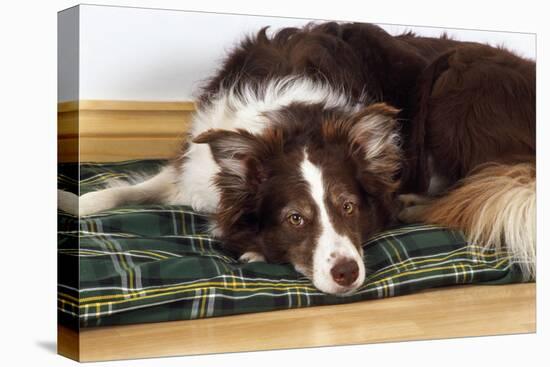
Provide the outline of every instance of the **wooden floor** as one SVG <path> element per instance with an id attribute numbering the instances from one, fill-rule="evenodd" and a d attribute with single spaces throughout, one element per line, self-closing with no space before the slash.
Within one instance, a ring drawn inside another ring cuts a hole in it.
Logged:
<path id="1" fill-rule="evenodd" d="M 535 309 L 535 283 L 501 286 L 471 286 L 442 288 L 399 297 L 333 306 L 317 307 L 196 320 L 85 329 L 81 332 L 79 346 L 80 356 L 75 352 L 76 346 L 66 342 L 76 335 L 61 327 L 59 353 L 83 361 L 90 361 L 244 351 L 397 341 L 536 332 Z"/>

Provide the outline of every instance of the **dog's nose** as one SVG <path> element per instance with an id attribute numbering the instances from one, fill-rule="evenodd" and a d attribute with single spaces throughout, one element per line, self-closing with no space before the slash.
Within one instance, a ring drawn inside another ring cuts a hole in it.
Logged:
<path id="1" fill-rule="evenodd" d="M 333 278 L 336 283 L 342 286 L 348 286 L 352 284 L 357 278 L 359 273 L 359 266 L 355 260 L 345 259 L 340 261 L 335 265 L 331 268 L 331 274 Z"/>

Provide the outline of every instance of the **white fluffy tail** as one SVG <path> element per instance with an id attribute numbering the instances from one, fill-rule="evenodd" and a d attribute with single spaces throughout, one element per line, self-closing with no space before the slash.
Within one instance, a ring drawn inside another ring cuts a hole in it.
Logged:
<path id="1" fill-rule="evenodd" d="M 487 164 L 479 167 L 470 175 L 460 182 L 458 187 L 442 197 L 432 202 L 427 209 L 423 211 L 422 219 L 428 222 L 440 224 L 461 229 L 465 232 L 470 243 L 482 246 L 486 249 L 507 250 L 511 257 L 512 261 L 519 265 L 525 279 L 534 279 L 536 275 L 536 175 L 534 163 L 522 163 L 513 165 L 497 164 Z"/>
<path id="2" fill-rule="evenodd" d="M 75 215 L 85 216 L 94 214 L 124 205 L 151 203 L 169 203 L 177 196 L 176 175 L 174 167 L 170 166 L 166 166 L 156 175 L 148 178 L 142 177 L 140 178 L 134 177 L 128 181 L 113 181 L 109 183 L 107 188 L 97 191 L 87 193 L 79 197 L 73 194 L 61 191 L 58 191 L 58 204 L 59 208 Z"/>

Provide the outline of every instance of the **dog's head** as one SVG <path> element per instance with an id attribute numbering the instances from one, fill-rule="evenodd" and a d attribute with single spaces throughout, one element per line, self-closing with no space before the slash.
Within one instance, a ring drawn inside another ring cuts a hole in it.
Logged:
<path id="1" fill-rule="evenodd" d="M 343 295 L 353 293 L 364 281 L 366 273 L 361 245 L 368 235 L 379 230 L 391 219 L 393 195 L 398 185 L 397 176 L 401 159 L 397 139 L 396 123 L 394 117 L 397 111 L 383 104 L 376 104 L 359 111 L 326 110 L 317 105 L 295 104 L 265 115 L 270 124 L 260 135 L 254 135 L 245 131 L 210 130 L 195 138 L 194 143 L 208 143 L 214 158 L 221 169 L 215 182 L 220 193 L 220 204 L 215 218 L 218 232 L 227 244 L 243 251 L 254 250 L 262 253 L 269 262 L 291 262 L 297 270 L 310 278 L 318 289 L 327 293 Z"/>

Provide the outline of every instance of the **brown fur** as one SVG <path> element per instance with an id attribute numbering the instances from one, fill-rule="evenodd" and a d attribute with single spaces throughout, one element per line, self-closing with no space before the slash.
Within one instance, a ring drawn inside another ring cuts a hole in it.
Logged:
<path id="1" fill-rule="evenodd" d="M 436 59 L 422 75 L 420 84 L 419 111 L 413 121 L 418 140 L 415 144 L 421 153 L 418 157 L 422 162 L 419 166 L 425 169 L 414 173 L 418 180 L 417 192 L 427 188 L 427 154 L 431 154 L 435 159 L 435 172 L 451 182 L 461 179 L 478 165 L 489 161 L 506 162 L 516 162 L 535 158 L 535 66 L 533 62 L 518 57 L 506 50 L 477 44 L 469 44 L 448 52 Z"/>
<path id="2" fill-rule="evenodd" d="M 286 161 L 297 161 L 300 155 L 292 146 L 304 146 L 313 142 L 345 142 L 358 180 L 366 196 L 377 202 L 379 212 L 370 219 L 376 229 L 393 217 L 392 203 L 395 193 L 426 193 L 431 177 L 435 175 L 452 185 L 447 195 L 426 206 L 422 219 L 468 231 L 484 196 L 479 194 L 477 199 L 467 196 L 484 187 L 488 190 L 493 186 L 482 176 L 508 177 L 508 170 L 515 171 L 515 164 L 533 164 L 535 156 L 535 64 L 504 49 L 468 42 L 455 41 L 445 36 L 438 38 L 417 37 L 412 32 L 394 38 L 375 25 L 326 23 L 319 25 L 310 25 L 302 29 L 287 28 L 268 38 L 266 29 L 247 39 L 229 55 L 218 74 L 206 84 L 200 105 L 208 104 L 211 97 L 224 88 L 251 86 L 260 93 L 265 79 L 299 74 L 326 83 L 350 96 L 352 101 L 365 103 L 364 116 L 343 116 L 333 112 L 305 111 L 302 106 L 272 113 L 269 120 L 282 122 L 278 128 L 268 129 L 258 142 L 251 144 L 252 151 L 242 163 L 247 168 L 247 175 L 242 184 L 247 187 L 248 193 L 223 189 L 218 224 L 223 228 L 226 239 L 241 251 L 252 249 L 269 252 L 259 241 L 250 241 L 262 220 L 256 199 L 250 197 L 271 173 L 261 162 L 284 153 Z M 364 130 L 355 121 L 374 116 L 382 122 Z M 222 173 L 216 183 L 221 187 L 230 188 L 235 179 Z M 214 132 L 201 142 L 210 142 L 216 157 L 216 137 Z M 384 149 L 377 151 L 367 144 L 383 140 Z M 384 102 L 399 108 L 397 119 L 383 117 L 397 113 L 393 108 L 375 102 Z M 308 130 L 290 121 L 305 121 L 316 129 Z M 501 164 L 505 172 L 485 167 L 490 162 Z M 290 175 L 285 184 L 299 186 Z M 238 247 L 240 243 L 253 243 L 248 249 Z M 534 182 L 534 176 L 527 175 L 529 182 Z M 253 138 L 239 132 L 248 141 Z M 429 156 L 433 157 L 433 166 L 429 165 Z M 276 169 L 293 171 L 290 167 Z M 397 131 L 400 143 L 394 138 Z M 286 257 L 272 255 L 272 259 Z"/>
<path id="3" fill-rule="evenodd" d="M 379 27 L 369 24 L 355 23 L 339 24 L 331 22 L 320 24 L 312 24 L 303 28 L 286 28 L 269 37 L 267 33 L 267 27 L 254 36 L 246 39 L 232 52 L 223 64 L 220 72 L 205 85 L 204 93 L 200 99 L 200 103 L 208 103 L 210 97 L 221 89 L 244 84 L 260 87 L 266 79 L 298 74 L 341 88 L 351 97 L 357 101 L 365 91 L 373 101 L 384 102 L 405 110 L 403 117 L 407 115 L 410 99 L 418 77 L 422 70 L 427 66 L 429 59 L 424 56 L 430 53 L 426 51 L 419 52 L 416 48 L 408 45 L 408 38 L 403 40 L 393 37 Z M 438 53 L 434 50 L 431 57 Z"/>
<path id="4" fill-rule="evenodd" d="M 526 278 L 534 278 L 535 240 L 535 162 L 536 150 L 535 125 L 535 63 L 519 57 L 504 49 L 477 44 L 464 44 L 443 54 L 433 61 L 420 78 L 417 109 L 413 123 L 412 143 L 407 153 L 411 161 L 406 167 L 411 171 L 404 172 L 409 185 L 403 188 L 410 192 L 426 193 L 431 175 L 451 185 L 436 200 L 418 203 L 419 205 L 405 209 L 400 216 L 408 221 L 425 221 L 463 230 L 472 244 L 495 249 L 507 248 L 512 258 L 519 263 Z M 432 156 L 433 164 L 429 167 L 428 156 Z"/>
<path id="5" fill-rule="evenodd" d="M 202 134 L 193 141 L 197 143 L 208 143 L 216 160 L 222 169 L 215 182 L 221 194 L 219 209 L 215 216 L 217 228 L 223 235 L 227 247 L 241 253 L 248 251 L 261 252 L 270 262 L 291 262 L 306 270 L 311 268 L 313 246 L 319 230 L 319 223 L 313 223 L 297 231 L 287 225 L 285 219 L 290 209 L 294 209 L 308 218 L 315 218 L 314 205 L 307 188 L 303 184 L 299 165 L 304 158 L 303 151 L 307 148 L 308 158 L 326 174 L 324 183 L 331 193 L 327 200 L 335 227 L 351 239 L 358 249 L 366 238 L 392 222 L 396 214 L 393 196 L 398 187 L 397 173 L 401 157 L 399 148 L 390 140 L 378 155 L 367 158 L 370 146 L 382 136 L 390 136 L 396 125 L 393 117 L 398 111 L 382 104 L 373 105 L 351 116 L 338 109 L 329 110 L 318 105 L 295 104 L 270 114 L 273 126 L 257 136 L 244 131 L 212 130 Z M 340 212 L 340 205 L 346 201 L 351 201 L 357 206 L 352 218 L 335 214 Z M 371 126 L 374 120 L 379 124 L 378 129 L 357 129 L 356 126 Z M 242 168 L 242 174 L 237 173 L 229 166 Z M 385 168 L 384 175 L 378 174 Z"/>

